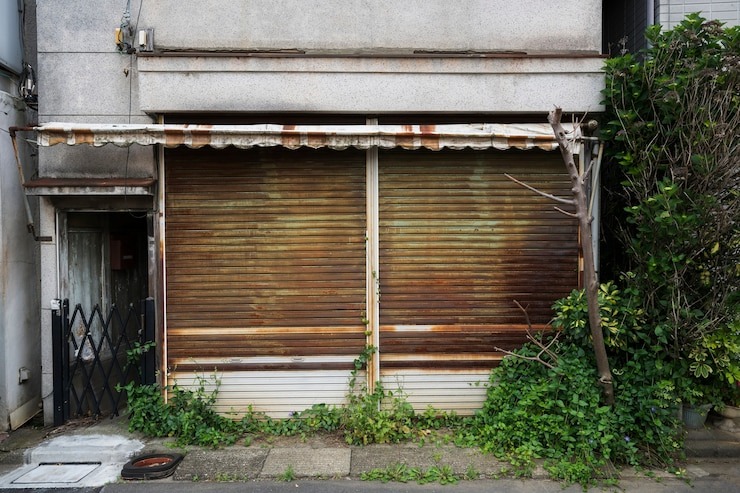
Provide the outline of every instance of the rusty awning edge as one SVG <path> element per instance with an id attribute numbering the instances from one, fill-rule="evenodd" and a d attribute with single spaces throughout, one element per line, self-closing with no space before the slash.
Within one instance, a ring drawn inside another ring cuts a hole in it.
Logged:
<path id="1" fill-rule="evenodd" d="M 135 145 L 162 145 L 166 147 L 186 146 L 190 148 L 199 148 L 207 146 L 220 149 L 230 146 L 241 148 L 280 146 L 292 149 L 303 147 L 316 148 L 326 147 L 339 150 L 350 147 L 365 149 L 373 147 L 415 149 L 424 148 L 433 150 L 470 148 L 478 150 L 491 149 L 532 149 L 555 150 L 558 145 L 549 124 L 453 124 L 431 125 L 295 125 L 262 124 L 252 125 L 129 124 L 94 124 L 53 122 L 34 127 L 39 146 L 52 146 L 57 144 L 103 146 L 109 144 L 124 147 Z M 579 130 L 574 124 L 566 127 L 578 142 Z"/>

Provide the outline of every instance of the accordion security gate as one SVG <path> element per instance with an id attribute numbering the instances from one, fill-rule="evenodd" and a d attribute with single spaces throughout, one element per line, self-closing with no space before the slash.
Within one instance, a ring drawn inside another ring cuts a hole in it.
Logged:
<path id="1" fill-rule="evenodd" d="M 87 416 L 117 415 L 125 400 L 124 392 L 118 388 L 132 381 L 153 384 L 155 373 L 154 350 L 141 351 L 147 342 L 154 341 L 155 319 L 154 300 L 150 298 L 140 302 L 138 307 L 132 304 L 123 311 L 115 305 L 105 314 L 98 305 L 87 312 L 78 304 L 70 311 L 70 300 L 57 300 L 52 312 L 53 355 L 54 377 L 53 395 L 54 405 L 54 425 L 61 425 L 72 417 Z M 139 358 L 129 358 L 129 351 L 138 349 L 141 354 Z"/>

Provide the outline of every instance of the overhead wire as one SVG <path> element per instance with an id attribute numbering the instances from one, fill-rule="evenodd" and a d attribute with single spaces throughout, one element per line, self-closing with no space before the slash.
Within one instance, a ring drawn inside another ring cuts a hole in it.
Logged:
<path id="1" fill-rule="evenodd" d="M 128 113 L 127 120 L 130 125 L 132 117 L 133 86 L 134 58 L 136 50 L 129 50 L 129 64 L 127 77 L 129 78 L 129 90 Z M 128 195 L 128 186 L 127 184 L 131 145 L 126 147 L 126 154 L 124 174 L 124 208 L 128 209 L 127 203 Z M 124 12 L 121 23 L 121 28 L 124 29 L 124 19 L 127 23 L 126 28 L 130 27 L 130 12 L 131 0 L 127 0 L 126 10 Z M 143 4 L 143 0 L 140 0 L 135 23 L 131 29 L 132 33 L 137 31 Z M 146 217 L 146 213 L 142 216 L 137 215 L 129 210 L 129 215 L 136 218 L 141 218 Z"/>

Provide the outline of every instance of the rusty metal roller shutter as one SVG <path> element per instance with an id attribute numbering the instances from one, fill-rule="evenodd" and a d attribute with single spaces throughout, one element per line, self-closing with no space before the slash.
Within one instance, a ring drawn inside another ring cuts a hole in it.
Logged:
<path id="1" fill-rule="evenodd" d="M 510 181 L 503 174 L 508 173 L 548 193 L 568 197 L 569 181 L 559 154 L 536 151 L 477 152 L 473 151 L 381 151 L 379 180 L 381 371 L 397 368 L 469 369 L 495 366 L 502 356 L 494 347 L 513 348 L 524 342 L 525 319 L 513 300 L 527 307 L 533 324 L 541 329 L 550 321 L 552 302 L 569 293 L 578 283 L 577 225 L 574 220 L 554 210 L 554 203 Z"/>
<path id="2" fill-rule="evenodd" d="M 178 149 L 166 150 L 166 309 L 168 366 L 179 370 L 196 369 L 244 371 L 330 369 L 348 369 L 366 340 L 361 317 L 365 309 L 365 152 L 353 150 L 344 151 L 271 148 L 256 148 L 248 150 Z"/>

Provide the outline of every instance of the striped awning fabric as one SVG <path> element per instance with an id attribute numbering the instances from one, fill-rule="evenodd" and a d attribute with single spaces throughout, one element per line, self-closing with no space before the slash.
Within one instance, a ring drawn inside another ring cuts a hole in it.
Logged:
<path id="1" fill-rule="evenodd" d="M 433 150 L 470 148 L 478 150 L 489 149 L 533 149 L 554 150 L 558 145 L 549 124 L 453 124 L 431 125 L 290 125 L 268 124 L 247 125 L 123 124 L 47 123 L 33 128 L 37 134 L 37 143 L 41 146 L 52 146 L 57 144 L 102 146 L 108 144 L 125 147 L 132 145 L 162 145 L 166 147 L 186 146 L 190 148 L 200 148 L 206 146 L 221 148 L 232 146 L 239 148 L 249 148 L 257 146 L 280 146 L 292 149 L 301 147 L 343 149 L 350 147 L 365 149 L 373 147 L 415 149 L 424 148 Z M 579 137 L 578 128 L 571 125 L 569 129 L 575 140 Z"/>

